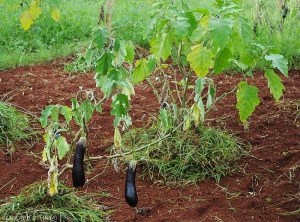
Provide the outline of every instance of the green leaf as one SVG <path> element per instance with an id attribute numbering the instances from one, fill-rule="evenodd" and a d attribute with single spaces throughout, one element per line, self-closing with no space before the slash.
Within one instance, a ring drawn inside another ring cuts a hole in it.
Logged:
<path id="1" fill-rule="evenodd" d="M 225 47 L 224 49 L 218 52 L 215 58 L 214 65 L 214 70 L 215 74 L 219 74 L 226 68 L 227 68 L 229 61 L 230 58 L 232 58 L 232 54 L 230 50 L 229 49 Z"/>
<path id="2" fill-rule="evenodd" d="M 208 91 L 206 106 L 206 109 L 210 109 L 212 105 L 215 98 L 216 90 L 215 92 L 215 87 L 211 85 L 210 84 Z"/>
<path id="3" fill-rule="evenodd" d="M 267 69 L 265 72 L 264 77 L 267 78 L 268 82 L 268 87 L 270 88 L 270 92 L 274 97 L 277 102 L 278 102 L 280 98 L 283 94 L 283 92 L 281 91 L 285 90 L 285 88 L 281 81 L 281 78 L 276 74 L 275 73 L 272 69 Z"/>
<path id="4" fill-rule="evenodd" d="M 145 58 L 141 58 L 143 59 L 137 61 L 135 67 L 136 65 L 136 67 L 133 72 L 132 77 L 133 84 L 135 85 L 140 82 L 141 82 L 150 74 L 148 73 L 147 60 Z"/>
<path id="5" fill-rule="evenodd" d="M 61 109 L 61 113 L 65 118 L 67 123 L 69 123 L 71 121 L 72 117 L 72 109 L 67 106 L 62 106 Z"/>
<path id="6" fill-rule="evenodd" d="M 195 17 L 193 12 L 186 12 L 185 15 L 186 16 L 188 20 L 187 21 L 189 24 L 188 31 L 189 29 L 189 34 L 190 36 L 193 32 L 194 31 L 197 29 L 198 25 L 198 23 Z"/>
<path id="7" fill-rule="evenodd" d="M 155 24 L 157 20 L 157 16 L 154 15 L 152 16 L 148 19 L 142 34 L 143 35 L 143 39 L 147 39 L 146 38 L 149 33 L 149 31 L 153 29 L 154 28 L 154 24 Z"/>
<path id="8" fill-rule="evenodd" d="M 269 61 L 272 61 L 273 68 L 274 67 L 278 68 L 281 72 L 283 74 L 287 77 L 288 77 L 288 63 L 287 59 L 282 56 L 283 55 L 277 54 L 272 54 L 268 55 L 265 55 L 265 59 Z"/>
<path id="9" fill-rule="evenodd" d="M 109 81 L 108 76 L 109 75 L 103 75 L 100 73 L 96 73 L 95 77 L 94 78 L 96 83 L 96 87 L 99 87 L 103 93 L 104 93 L 106 97 L 109 97 L 112 92 L 113 87 L 114 83 L 114 81 Z"/>
<path id="10" fill-rule="evenodd" d="M 115 57 L 112 53 L 108 52 L 104 52 L 101 56 L 101 57 L 98 58 L 96 62 L 97 64 L 97 66 L 96 71 L 104 75 L 106 75 L 108 71 L 112 66 L 112 61 L 113 61 Z"/>
<path id="11" fill-rule="evenodd" d="M 163 130 L 167 130 L 171 128 L 172 128 L 171 119 L 171 112 L 169 110 L 165 109 L 161 109 L 159 114 L 159 118 L 163 124 Z"/>
<path id="12" fill-rule="evenodd" d="M 237 99 L 237 103 L 236 107 L 239 111 L 240 118 L 241 122 L 242 122 L 246 121 L 249 116 L 254 112 L 255 108 L 260 102 L 258 95 L 259 90 L 257 87 L 248 85 L 249 84 L 245 81 L 239 83 L 238 88 L 239 88 L 236 95 Z"/>
<path id="13" fill-rule="evenodd" d="M 58 156 L 60 160 L 66 155 L 69 150 L 69 144 L 67 142 L 65 137 L 61 136 L 56 140 L 56 143 L 58 151 Z"/>
<path id="14" fill-rule="evenodd" d="M 112 99 L 113 101 L 111 105 L 113 109 L 110 113 L 113 115 L 121 117 L 127 115 L 128 109 L 130 108 L 128 96 L 123 94 L 116 94 Z"/>
<path id="15" fill-rule="evenodd" d="M 229 36 L 232 32 L 233 21 L 231 19 L 227 18 L 224 19 L 220 18 L 222 19 L 212 20 L 210 21 L 209 28 L 211 31 L 211 37 L 213 40 L 221 50 L 225 47 L 229 39 Z"/>
<path id="16" fill-rule="evenodd" d="M 46 127 L 47 126 L 47 122 L 48 118 L 51 114 L 52 109 L 54 105 L 48 105 L 50 106 L 46 106 L 45 109 L 40 113 L 42 114 L 40 118 L 40 122 L 42 126 L 42 127 Z"/>
<path id="17" fill-rule="evenodd" d="M 88 67 L 90 67 L 92 62 L 92 48 L 90 47 L 88 47 L 84 55 L 84 58 L 86 62 Z"/>
<path id="18" fill-rule="evenodd" d="M 160 51 L 161 57 L 164 60 L 162 61 L 166 61 L 171 54 L 173 41 L 173 38 L 171 33 L 163 33 L 162 35 L 162 39 Z"/>
<path id="19" fill-rule="evenodd" d="M 81 103 L 81 104 L 78 108 L 78 110 L 82 112 L 82 116 L 85 120 L 85 124 L 87 124 L 87 123 L 92 116 L 93 113 L 95 109 L 94 105 L 92 104 L 90 100 L 86 100 Z"/>
<path id="20" fill-rule="evenodd" d="M 134 50 L 134 45 L 130 42 L 129 41 L 126 45 L 126 48 L 125 46 L 126 52 L 125 61 L 130 62 L 128 63 L 132 64 L 134 60 L 135 51 Z"/>
<path id="21" fill-rule="evenodd" d="M 200 94 L 202 93 L 202 91 L 205 87 L 204 86 L 206 83 L 206 79 L 204 78 L 197 78 L 196 83 L 196 92 Z"/>
<path id="22" fill-rule="evenodd" d="M 92 33 L 93 43 L 95 43 L 99 51 L 100 51 L 103 49 L 104 43 L 105 45 L 108 41 L 109 34 L 107 30 L 108 29 L 99 28 L 95 28 L 97 29 L 94 29 Z"/>
<path id="23" fill-rule="evenodd" d="M 190 24 L 185 20 L 178 20 L 180 21 L 176 21 L 173 23 L 174 29 L 174 33 L 177 37 L 179 40 L 183 39 L 183 37 L 187 36 L 189 32 L 189 30 Z"/>
<path id="24" fill-rule="evenodd" d="M 243 40 L 246 45 L 250 42 L 251 42 L 252 38 L 252 31 L 253 33 L 251 26 L 248 24 L 250 24 L 248 20 L 244 18 L 239 16 L 238 18 L 241 24 L 241 33 Z"/>
<path id="25" fill-rule="evenodd" d="M 150 55 L 148 58 L 147 66 L 148 70 L 149 75 L 155 68 L 157 61 L 153 55 Z"/>
<path id="26" fill-rule="evenodd" d="M 161 58 L 165 61 L 171 55 L 173 40 L 172 33 L 168 33 L 162 32 L 164 33 L 161 33 L 157 36 L 155 36 L 151 39 L 150 44 L 151 48 L 150 50 L 154 55 L 157 60 L 160 60 Z"/>
<path id="27" fill-rule="evenodd" d="M 187 59 L 190 63 L 191 68 L 194 70 L 198 77 L 204 77 L 208 74 L 209 70 L 213 65 L 213 60 L 212 62 L 213 55 L 206 47 L 202 47 L 202 45 L 196 45 L 192 47 L 192 51 L 187 57 Z"/>

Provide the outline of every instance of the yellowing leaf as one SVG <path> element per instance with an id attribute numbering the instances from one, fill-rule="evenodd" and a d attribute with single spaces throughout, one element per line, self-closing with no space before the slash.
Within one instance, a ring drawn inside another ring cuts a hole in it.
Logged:
<path id="1" fill-rule="evenodd" d="M 199 126 L 201 114 L 201 110 L 199 109 L 198 105 L 194 103 L 191 108 L 191 112 L 192 110 L 191 114 L 193 118 L 196 128 L 197 127 Z"/>
<path id="2" fill-rule="evenodd" d="M 184 131 L 186 131 L 190 129 L 191 127 L 191 122 L 190 117 L 189 115 L 186 119 L 185 123 L 184 124 Z"/>
<path id="3" fill-rule="evenodd" d="M 205 29 L 208 29 L 209 23 L 210 23 L 209 16 L 205 15 L 200 21 L 201 26 Z"/>
<path id="4" fill-rule="evenodd" d="M 29 10 L 32 20 L 34 20 L 38 18 L 42 12 L 41 8 L 36 4 L 34 4 L 30 6 Z"/>
<path id="5" fill-rule="evenodd" d="M 201 46 L 203 45 L 196 45 L 192 47 L 192 51 L 187 57 L 187 59 L 190 63 L 191 68 L 194 70 L 198 77 L 204 77 L 208 74 L 209 70 L 209 69 L 213 67 L 213 62 L 212 60 L 213 56 L 212 52 L 207 49 L 208 48 Z"/>
<path id="6" fill-rule="evenodd" d="M 117 152 L 119 152 L 122 147 L 121 140 L 121 136 L 118 128 L 116 126 L 114 133 L 114 146 Z"/>
<path id="7" fill-rule="evenodd" d="M 60 13 L 59 9 L 55 8 L 52 8 L 51 15 L 52 19 L 53 19 L 57 22 L 61 21 L 60 20 Z"/>
<path id="8" fill-rule="evenodd" d="M 34 23 L 29 10 L 27 10 L 27 12 L 26 10 L 20 18 L 20 20 L 22 27 L 25 31 L 29 29 L 30 28 L 33 23 L 34 25 Z"/>
<path id="9" fill-rule="evenodd" d="M 48 150 L 44 149 L 42 154 L 42 158 L 43 162 L 46 162 L 47 160 L 47 151 Z"/>
<path id="10" fill-rule="evenodd" d="M 51 164 L 48 173 L 48 192 L 50 196 L 52 196 L 57 193 L 58 193 L 58 188 L 57 190 L 58 182 L 58 167 L 57 156 L 53 156 L 53 158 L 50 163 Z"/>

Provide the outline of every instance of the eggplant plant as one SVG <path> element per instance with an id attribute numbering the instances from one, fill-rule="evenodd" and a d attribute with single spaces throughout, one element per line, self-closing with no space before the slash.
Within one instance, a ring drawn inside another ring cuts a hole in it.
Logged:
<path id="1" fill-rule="evenodd" d="M 255 78 L 254 70 L 258 62 L 262 60 L 269 62 L 270 66 L 264 70 L 264 76 L 267 80 L 270 91 L 276 101 L 282 97 L 284 88 L 279 72 L 288 77 L 288 66 L 287 61 L 274 47 L 257 44 L 252 40 L 252 30 L 247 20 L 240 15 L 241 9 L 236 0 L 212 0 L 209 6 L 200 3 L 195 7 L 191 7 L 187 0 L 160 0 L 153 5 L 152 13 L 144 33 L 145 39 L 151 32 L 150 49 L 150 55 L 146 57 L 142 56 L 137 57 L 134 46 L 130 41 L 126 41 L 115 38 L 104 28 L 98 26 L 93 29 L 91 42 L 86 51 L 84 58 L 88 66 L 93 66 L 96 72 L 94 78 L 97 87 L 103 94 L 103 99 L 97 100 L 92 93 L 87 93 L 85 99 L 81 95 L 85 93 L 82 89 L 72 101 L 72 108 L 60 105 L 50 105 L 42 112 L 41 123 L 47 129 L 44 137 L 46 144 L 43 154 L 43 160 L 50 162 L 49 177 L 49 193 L 53 196 L 57 191 L 56 186 L 58 178 L 65 169 L 72 168 L 70 161 L 73 149 L 79 137 L 85 138 L 87 142 L 85 148 L 80 145 L 80 152 L 88 151 L 88 138 L 89 132 L 87 123 L 95 111 L 101 111 L 101 103 L 106 100 L 111 99 L 111 114 L 114 118 L 115 135 L 114 140 L 114 154 L 110 156 L 91 157 L 87 155 L 86 160 L 116 159 L 133 153 L 133 161 L 135 162 L 135 153 L 167 138 L 176 130 L 188 130 L 193 126 L 197 127 L 205 121 L 211 109 L 216 106 L 216 102 L 229 93 L 236 93 L 237 102 L 236 107 L 239 111 L 240 121 L 248 128 L 248 119 L 260 102 L 257 87 L 249 84 L 249 78 Z M 145 80 L 153 87 L 150 75 L 154 71 L 163 74 L 162 79 L 163 86 L 160 95 L 153 86 L 161 107 L 158 117 L 162 134 L 157 140 L 145 146 L 135 147 L 135 141 L 132 139 L 131 149 L 127 150 L 122 147 L 119 129 L 128 130 L 133 123 L 129 115 L 130 105 L 130 97 L 135 94 L 134 86 Z M 217 87 L 213 80 L 213 75 L 219 75 L 233 65 L 237 66 L 243 74 L 243 79 L 233 90 L 218 97 L 216 95 Z M 176 98 L 171 90 L 167 70 L 175 70 L 179 70 L 179 79 L 176 72 L 171 74 L 174 80 Z M 66 167 L 58 173 L 57 158 L 61 159 L 69 153 Z M 79 183 L 74 183 L 75 187 L 83 186 L 83 180 L 84 170 L 82 164 L 83 155 L 79 157 L 81 178 Z M 70 120 L 74 120 L 80 129 L 75 135 L 70 129 Z M 133 196 L 128 203 L 133 206 L 138 202 Z M 71 139 L 71 148 L 64 135 L 65 131 Z M 59 118 L 64 117 L 66 126 L 61 126 Z M 133 178 L 135 171 L 131 171 L 131 179 Z M 167 62 L 171 58 L 173 63 Z"/>
<path id="2" fill-rule="evenodd" d="M 270 91 L 277 103 L 282 96 L 284 88 L 280 75 L 273 70 L 277 70 L 286 77 L 288 76 L 288 61 L 271 46 L 263 46 L 252 41 L 252 30 L 248 21 L 240 15 L 241 9 L 236 1 L 232 1 L 216 0 L 211 2 L 209 6 L 200 3 L 195 7 L 191 7 L 187 0 L 180 0 L 174 1 L 164 0 L 155 2 L 152 9 L 152 15 L 145 30 L 144 37 L 147 37 L 149 32 L 154 33 L 150 41 L 150 51 L 157 62 L 157 67 L 167 67 L 175 65 L 171 64 L 161 66 L 170 58 L 172 58 L 181 75 L 181 80 L 175 83 L 181 87 L 176 87 L 180 107 L 181 119 L 185 121 L 188 129 L 192 118 L 196 126 L 205 120 L 205 117 L 213 106 L 214 103 L 224 96 L 216 99 L 216 85 L 212 83 L 211 75 L 219 75 L 231 65 L 237 66 L 243 74 L 243 79 L 232 92 L 236 93 L 237 102 L 236 107 L 239 111 L 240 120 L 245 126 L 249 125 L 247 119 L 254 111 L 260 100 L 258 95 L 259 89 L 255 86 L 249 84 L 247 79 L 256 77 L 253 72 L 257 63 L 261 60 L 265 60 L 269 62 L 270 66 L 264 70 Z M 192 89 L 193 103 L 189 106 L 188 89 Z M 207 91 L 205 95 L 201 94 L 205 86 Z M 164 116 L 165 110 L 161 110 L 161 116 Z M 202 103 L 205 96 L 206 104 Z M 145 79 L 140 77 L 139 82 Z M 169 97 L 173 96 L 169 91 Z M 173 77 L 176 79 L 176 72 Z"/>

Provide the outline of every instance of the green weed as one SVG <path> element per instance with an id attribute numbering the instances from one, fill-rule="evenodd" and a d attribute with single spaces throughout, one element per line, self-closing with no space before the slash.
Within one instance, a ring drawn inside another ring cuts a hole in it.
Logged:
<path id="1" fill-rule="evenodd" d="M 168 138 L 155 145 L 149 147 L 136 153 L 136 159 L 142 162 L 145 170 L 147 171 L 152 179 L 156 179 L 162 176 L 166 182 L 179 182 L 184 181 L 193 183 L 204 180 L 208 178 L 214 178 L 218 183 L 223 176 L 232 173 L 235 169 L 234 162 L 246 153 L 244 145 L 233 136 L 223 131 L 212 128 L 202 126 L 195 129 L 186 131 L 177 130 Z M 153 126 L 148 129 L 138 129 L 132 130 L 130 134 L 124 134 L 124 147 L 130 147 L 132 141 L 135 141 L 137 147 L 149 144 L 159 138 L 159 133 L 156 126 Z"/>
<path id="2" fill-rule="evenodd" d="M 29 125 L 30 120 L 12 105 L 6 102 L 0 101 L 0 145 L 5 145 L 10 148 L 11 151 L 15 150 L 14 149 L 14 145 L 13 147 L 14 142 L 22 140 L 26 141 L 28 139 L 32 138 L 36 135 L 35 134 L 33 130 Z"/>
<path id="3" fill-rule="evenodd" d="M 101 198 L 101 194 L 91 194 L 79 196 L 69 188 L 61 184 L 58 186 L 60 193 L 50 197 L 47 193 L 47 186 L 46 182 L 37 182 L 24 188 L 19 195 L 8 200 L 1 200 L 5 203 L 0 204 L 0 214 L 4 220 L 15 221 L 103 221 L 105 217 L 107 217 L 110 212 L 104 212 L 99 204 L 95 203 Z"/>

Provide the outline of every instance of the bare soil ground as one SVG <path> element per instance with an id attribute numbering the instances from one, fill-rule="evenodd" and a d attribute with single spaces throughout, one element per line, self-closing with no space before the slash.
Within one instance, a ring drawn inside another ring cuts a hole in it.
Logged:
<path id="1" fill-rule="evenodd" d="M 300 208 L 300 141 L 299 137 L 300 115 L 297 119 L 300 102 L 300 76 L 298 71 L 290 71 L 289 78 L 282 78 L 286 89 L 284 96 L 279 103 L 275 103 L 269 92 L 266 81 L 261 72 L 255 73 L 255 80 L 249 79 L 249 82 L 259 87 L 261 102 L 251 117 L 249 130 L 245 131 L 238 118 L 238 112 L 235 107 L 236 99 L 234 94 L 228 96 L 217 104 L 217 109 L 213 110 L 206 124 L 228 130 L 251 144 L 251 157 L 244 157 L 238 163 L 240 167 L 240 172 L 227 176 L 218 184 L 213 180 L 209 180 L 185 187 L 165 185 L 139 177 L 144 172 L 139 168 L 137 172 L 137 190 L 139 198 L 138 208 L 144 210 L 144 214 L 136 213 L 135 209 L 129 207 L 124 200 L 124 190 L 125 170 L 117 174 L 111 166 L 100 176 L 88 183 L 81 191 L 88 192 L 105 192 L 110 193 L 111 197 L 103 197 L 102 204 L 116 211 L 109 217 L 109 221 L 239 221 L 278 221 L 293 222 L 300 221 L 300 214 L 285 217 L 282 213 L 296 210 Z M 94 89 L 97 96 L 101 96 L 99 90 L 95 88 L 94 74 L 76 74 L 70 75 L 63 71 L 63 60 L 58 60 L 48 64 L 22 67 L 0 72 L 0 96 L 10 93 L 11 98 L 10 102 L 22 107 L 38 116 L 46 105 L 59 103 L 71 106 L 71 99 L 82 85 L 86 89 Z M 47 179 L 47 170 L 38 165 L 41 159 L 44 143 L 42 139 L 29 146 L 25 144 L 17 149 L 11 157 L 4 154 L 6 148 L 2 146 L 0 154 L 0 198 L 10 197 L 19 193 L 22 188 L 34 182 Z M 103 155 L 112 144 L 113 136 L 113 119 L 110 115 L 111 106 L 107 102 L 103 107 L 103 113 L 94 115 L 89 125 L 90 129 L 89 151 L 91 156 Z M 159 106 L 151 89 L 145 82 L 136 88 L 136 94 L 131 102 L 132 106 L 131 113 L 134 126 L 144 126 L 147 120 L 158 111 Z M 231 76 L 223 75 L 214 77 L 217 87 L 218 95 L 231 90 L 241 79 L 241 75 L 235 74 Z M 91 178 L 103 170 L 106 161 L 93 162 L 93 171 L 86 175 L 87 179 Z M 72 187 L 71 175 L 68 171 L 62 178 L 63 182 Z M 35 126 L 38 130 L 42 130 L 37 122 Z"/>

